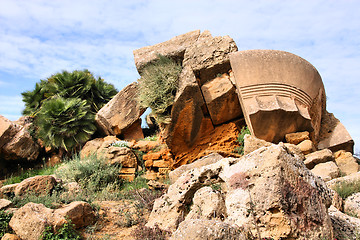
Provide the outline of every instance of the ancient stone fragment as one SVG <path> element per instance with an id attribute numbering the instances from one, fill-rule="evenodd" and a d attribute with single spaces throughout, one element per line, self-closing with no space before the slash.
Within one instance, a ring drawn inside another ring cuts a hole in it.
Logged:
<path id="1" fill-rule="evenodd" d="M 127 147 L 118 147 L 112 146 L 107 149 L 105 156 L 107 161 L 111 164 L 121 164 L 122 167 L 127 168 L 137 168 L 137 159 L 135 154 L 132 150 Z"/>
<path id="2" fill-rule="evenodd" d="M 230 54 L 230 60 L 232 69 L 234 73 L 237 88 L 239 92 L 242 108 L 248 127 L 255 136 L 270 142 L 279 142 L 284 140 L 285 135 L 289 133 L 307 131 L 311 132 L 312 140 L 316 141 L 319 136 L 320 125 L 322 114 L 326 103 L 324 87 L 320 76 L 316 69 L 307 61 L 293 54 L 287 52 L 274 50 L 248 50 Z"/>
<path id="3" fill-rule="evenodd" d="M 13 138 L 18 131 L 18 128 L 12 122 L 1 115 L 0 116 L 0 154 L 1 152 L 1 148 Z"/>
<path id="4" fill-rule="evenodd" d="M 22 129 L 16 133 L 16 135 L 8 142 L 4 145 L 2 151 L 5 159 L 10 160 L 14 160 L 25 159 L 30 161 L 35 160 L 36 160 L 38 156 L 40 151 L 40 147 L 38 143 L 34 141 L 34 140 L 28 131 L 26 127 L 22 127 Z"/>
<path id="5" fill-rule="evenodd" d="M 255 136 L 248 134 L 247 133 L 244 137 L 244 155 L 248 154 L 262 147 L 267 147 L 272 145 L 272 144 L 264 140 L 256 138 Z"/>
<path id="6" fill-rule="evenodd" d="M 316 165 L 311 171 L 314 174 L 321 177 L 324 181 L 329 181 L 340 176 L 340 170 L 336 164 L 335 162 L 331 161 L 329 162 L 321 163 Z"/>
<path id="7" fill-rule="evenodd" d="M 306 155 L 311 153 L 315 151 L 316 151 L 316 149 L 314 143 L 310 140 L 305 140 L 303 141 L 297 145 L 296 145 L 303 153 L 304 154 Z"/>
<path id="8" fill-rule="evenodd" d="M 323 115 L 321 122 L 321 128 L 318 146 L 319 150 L 327 148 L 334 152 L 341 150 L 345 150 L 345 151 L 353 153 L 354 142 L 344 125 L 331 113 L 326 112 Z"/>
<path id="9" fill-rule="evenodd" d="M 218 125 L 238 118 L 242 116 L 242 112 L 237 93 L 236 94 L 236 89 L 230 80 L 228 74 L 224 73 L 224 74 L 204 84 L 201 88 L 211 119 L 214 125 Z"/>
<path id="10" fill-rule="evenodd" d="M 154 45 L 141 48 L 133 51 L 135 63 L 137 69 L 140 75 L 144 67 L 153 62 L 158 58 L 158 54 L 162 55 L 175 60 L 176 61 L 182 61 L 184 57 L 185 51 L 188 47 L 192 46 L 198 38 L 200 34 L 200 30 L 194 30 L 196 31 L 189 32 L 175 37 L 165 42 L 159 43 Z"/>
<path id="11" fill-rule="evenodd" d="M 340 150 L 334 154 L 336 163 L 340 169 L 341 172 L 346 175 L 350 175 L 350 174 L 358 172 L 360 169 L 359 170 L 359 165 L 356 160 L 350 152 L 345 152 L 344 150 Z"/>
<path id="12" fill-rule="evenodd" d="M 53 176 L 49 175 L 44 175 L 42 176 L 36 176 L 28 178 L 19 183 L 14 190 L 15 197 L 16 196 L 23 196 L 27 194 L 40 195 L 47 195 L 51 193 L 51 192 L 57 184 L 56 180 Z"/>
<path id="13" fill-rule="evenodd" d="M 326 163 L 324 162 L 334 161 L 334 157 L 332 153 L 329 149 L 325 149 L 323 150 L 317 151 L 306 155 L 306 159 L 305 159 L 304 163 L 308 169 L 310 169 L 314 168 L 314 166 L 320 163 Z"/>
<path id="14" fill-rule="evenodd" d="M 288 143 L 296 145 L 305 140 L 310 140 L 310 137 L 309 132 L 305 131 L 306 132 L 302 132 L 290 133 L 285 135 L 285 138 Z"/>
<path id="15" fill-rule="evenodd" d="M 169 178 L 171 183 L 175 183 L 178 178 L 184 173 L 192 169 L 198 168 L 215 163 L 223 158 L 220 154 L 216 153 L 212 153 L 212 154 L 205 156 L 199 159 L 194 162 L 189 164 L 183 165 L 177 168 L 169 173 Z"/>
<path id="16" fill-rule="evenodd" d="M 17 235 L 8 233 L 5 233 L 3 237 L 2 236 L 1 240 L 21 240 Z"/>
<path id="17" fill-rule="evenodd" d="M 124 140 L 130 140 L 128 141 L 135 140 L 139 140 L 144 138 L 144 135 L 141 126 L 141 119 L 139 119 L 132 124 L 132 125 L 125 129 L 124 130 L 122 134 Z"/>
<path id="18" fill-rule="evenodd" d="M 205 31 L 199 35 L 198 40 L 186 49 L 183 62 L 183 66 L 190 66 L 193 70 L 200 81 L 200 85 L 211 79 L 215 78 L 217 74 L 222 73 L 227 73 L 231 68 L 230 66 L 229 53 L 238 51 L 236 44 L 233 39 L 228 36 L 220 37 L 212 37 L 209 31 Z"/>
<path id="19" fill-rule="evenodd" d="M 171 122 L 168 128 L 169 135 L 164 137 L 169 147 L 175 155 L 180 152 L 185 148 L 189 148 L 194 144 L 196 139 L 200 136 L 213 128 L 210 119 L 204 116 L 203 109 L 206 106 L 202 96 L 201 91 L 196 81 L 195 75 L 190 67 L 185 67 L 182 71 L 179 77 L 179 88 L 175 98 L 171 113 Z"/>
<path id="20" fill-rule="evenodd" d="M 341 212 L 333 206 L 332 205 L 329 209 L 329 216 L 330 216 L 333 227 L 334 233 L 334 239 L 344 239 L 355 240 L 357 239 L 357 235 L 360 231 L 360 219 L 355 217 L 352 217 L 346 214 Z"/>
<path id="21" fill-rule="evenodd" d="M 329 188 L 334 189 L 335 189 L 336 186 L 343 183 L 350 183 L 360 181 L 360 172 L 356 172 L 358 173 L 353 173 L 349 175 L 342 177 L 336 178 L 331 180 L 326 183 Z"/>
<path id="22" fill-rule="evenodd" d="M 344 205 L 344 212 L 355 217 L 360 218 L 360 192 L 353 194 L 346 199 Z"/>
<path id="23" fill-rule="evenodd" d="M 136 99 L 138 85 L 137 81 L 129 85 L 122 90 L 111 100 L 102 108 L 98 112 L 95 119 L 98 126 L 106 135 L 118 135 L 123 134 L 124 130 L 128 128 L 136 122 L 145 111 L 138 103 Z"/>

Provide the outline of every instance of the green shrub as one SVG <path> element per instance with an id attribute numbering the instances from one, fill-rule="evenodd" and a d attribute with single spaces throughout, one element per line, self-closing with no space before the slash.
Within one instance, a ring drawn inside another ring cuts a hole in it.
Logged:
<path id="1" fill-rule="evenodd" d="M 9 223 L 11 219 L 13 214 L 12 213 L 8 213 L 3 210 L 1 211 L 0 212 L 0 238 L 3 237 L 4 234 L 7 233 L 11 232 L 11 230 L 9 226 Z"/>
<path id="2" fill-rule="evenodd" d="M 182 69 L 181 65 L 170 59 L 166 57 L 159 55 L 158 60 L 151 64 L 146 67 L 145 68 L 139 80 L 139 87 L 138 100 L 141 106 L 151 108 L 155 116 L 158 123 L 168 122 L 171 111 L 171 107 L 174 101 L 174 99 L 178 86 L 178 78 L 180 73 Z"/>
<path id="3" fill-rule="evenodd" d="M 97 111 L 109 101 L 117 92 L 113 85 L 106 83 L 99 77 L 97 80 L 88 70 L 76 71 L 70 72 L 65 71 L 53 75 L 47 79 L 35 84 L 35 90 L 22 93 L 25 108 L 23 114 L 34 117 L 34 121 L 31 127 L 32 136 L 43 140 L 46 146 L 50 146 L 56 149 L 64 149 L 68 152 L 81 144 L 88 139 L 96 131 L 94 117 Z"/>
<path id="4" fill-rule="evenodd" d="M 113 142 L 110 146 L 119 147 L 128 147 L 128 144 L 129 142 L 121 140 Z"/>
<path id="5" fill-rule="evenodd" d="M 335 185 L 334 189 L 344 200 L 351 195 L 355 193 L 360 192 L 360 180 L 351 182 L 350 181 L 340 182 Z"/>
<path id="6" fill-rule="evenodd" d="M 41 237 L 41 240 L 78 240 L 82 239 L 80 235 L 75 229 L 74 225 L 68 219 L 68 222 L 66 223 L 56 232 L 53 231 L 52 227 L 50 227 L 50 226 L 46 228 Z"/>
<path id="7" fill-rule="evenodd" d="M 249 127 L 242 127 L 242 128 L 238 136 L 237 142 L 239 143 L 239 146 L 234 149 L 235 152 L 239 154 L 243 154 L 244 152 L 244 138 L 245 134 L 251 134 L 249 129 L 247 128 Z"/>
<path id="8" fill-rule="evenodd" d="M 89 111 L 89 107 L 85 101 L 78 98 L 74 98 L 66 99 L 62 97 L 56 97 L 45 102 L 39 112 L 35 122 L 38 127 L 38 137 L 43 141 L 45 146 L 50 146 L 59 149 L 64 149 L 68 152 L 83 143 L 90 139 L 91 135 L 95 132 L 96 128 L 94 122 L 95 115 Z"/>
<path id="9" fill-rule="evenodd" d="M 116 187 L 121 186 L 122 182 L 118 176 L 121 169 L 121 166 L 117 164 L 110 164 L 104 159 L 95 155 L 91 155 L 86 158 L 82 159 L 76 154 L 71 160 L 67 161 L 65 165 L 57 169 L 56 174 L 61 178 L 70 181 L 75 181 L 79 183 L 83 188 L 89 191 L 98 192 L 107 187 L 112 186 Z"/>

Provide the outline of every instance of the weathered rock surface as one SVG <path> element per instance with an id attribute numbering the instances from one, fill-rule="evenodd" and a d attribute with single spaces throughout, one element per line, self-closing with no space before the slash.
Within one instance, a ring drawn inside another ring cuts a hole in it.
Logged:
<path id="1" fill-rule="evenodd" d="M 16 184 L 11 184 L 3 186 L 0 189 L 0 195 L 2 196 L 7 195 L 5 196 L 10 196 L 14 193 L 15 189 L 19 184 L 20 183 L 14 183 Z"/>
<path id="2" fill-rule="evenodd" d="M 251 239 L 249 233 L 242 229 L 237 226 L 233 225 L 217 220 L 208 220 L 190 219 L 184 221 L 180 224 L 178 229 L 172 234 L 170 240 L 190 240 L 188 239 L 197 240 L 220 240 L 218 239 L 225 240 L 244 240 Z"/>
<path id="3" fill-rule="evenodd" d="M 304 131 L 306 132 L 302 132 L 290 133 L 285 135 L 285 138 L 288 143 L 296 145 L 300 143 L 305 140 L 310 140 L 310 136 L 308 131 Z"/>
<path id="4" fill-rule="evenodd" d="M 204 219 L 209 220 L 216 219 L 221 220 L 226 217 L 226 212 L 225 201 L 222 195 L 219 191 L 214 190 L 210 187 L 203 187 L 197 191 L 194 195 L 193 200 L 193 204 L 190 211 L 186 216 L 185 220 L 194 219 Z"/>
<path id="5" fill-rule="evenodd" d="M 95 215 L 91 207 L 88 203 L 84 202 L 73 202 L 63 208 L 55 210 L 47 208 L 42 204 L 38 204 L 30 202 L 22 207 L 16 211 L 10 221 L 9 225 L 19 237 L 23 240 L 38 240 L 43 232 L 47 226 L 51 226 L 54 230 L 60 227 L 69 219 L 75 226 L 75 228 L 79 228 L 93 223 L 95 219 Z"/>
<path id="6" fill-rule="evenodd" d="M 211 119 L 214 125 L 218 125 L 238 118 L 242 116 L 242 112 L 237 93 L 236 94 L 236 89 L 232 83 L 231 83 L 229 75 L 225 72 L 223 75 L 207 82 L 201 88 Z"/>
<path id="7" fill-rule="evenodd" d="M 145 66 L 153 62 L 157 59 L 159 54 L 178 61 L 182 61 L 184 57 L 185 51 L 188 47 L 192 46 L 198 39 L 200 34 L 200 30 L 194 30 L 196 31 L 189 32 L 175 37 L 165 42 L 159 43 L 154 45 L 141 48 L 133 51 L 135 63 L 137 69 L 140 74 Z"/>
<path id="8" fill-rule="evenodd" d="M 312 133 L 314 142 L 318 139 L 319 135 L 322 113 L 325 109 L 326 101 L 324 87 L 320 76 L 316 69 L 307 61 L 293 54 L 287 52 L 274 50 L 248 50 L 230 54 L 230 60 L 232 69 L 234 73 L 237 88 L 239 92 L 243 112 L 248 126 L 253 135 L 261 139 L 271 142 L 282 142 L 286 134 L 296 132 L 308 131 Z"/>
<path id="9" fill-rule="evenodd" d="M 354 217 L 360 218 L 360 192 L 356 193 L 355 193 L 347 198 L 344 203 L 344 212 Z"/>
<path id="10" fill-rule="evenodd" d="M 318 149 L 323 149 L 327 148 L 334 152 L 341 150 L 345 150 L 345 151 L 353 153 L 354 142 L 344 125 L 331 113 L 325 112 L 322 117 L 321 124 L 321 128 L 318 146 Z"/>
<path id="11" fill-rule="evenodd" d="M 340 176 L 340 170 L 336 164 L 335 162 L 331 161 L 329 162 L 317 164 L 314 168 L 310 171 L 317 176 L 321 177 L 324 181 L 329 181 Z"/>
<path id="12" fill-rule="evenodd" d="M 309 154 L 305 156 L 306 158 L 304 162 L 304 163 L 308 169 L 313 169 L 315 166 L 316 165 L 320 163 L 326 163 L 324 162 L 334 161 L 334 157 L 330 149 L 323 149 L 323 150 L 317 151 Z"/>
<path id="13" fill-rule="evenodd" d="M 189 164 L 183 165 L 177 168 L 169 173 L 169 177 L 170 181 L 172 184 L 175 183 L 178 178 L 184 173 L 188 171 L 193 169 L 198 168 L 215 163 L 223 158 L 220 154 L 216 153 L 212 153 L 212 154 L 205 156 L 199 159 L 194 162 Z"/>
<path id="14" fill-rule="evenodd" d="M 205 103 L 202 96 L 201 91 L 196 81 L 195 75 L 190 67 L 185 67 L 182 71 L 179 77 L 179 88 L 175 98 L 171 113 L 171 125 L 168 127 L 169 135 L 165 137 L 167 144 L 174 154 L 177 155 L 183 151 L 184 147 L 187 148 L 191 147 L 199 136 L 203 135 L 213 128 L 210 118 L 205 118 L 202 108 L 205 108 Z"/>
<path id="15" fill-rule="evenodd" d="M 347 176 L 336 178 L 326 183 L 329 188 L 334 189 L 337 184 L 345 183 L 345 182 L 349 183 L 353 182 L 360 181 L 360 172 L 356 172 L 358 173 L 354 173 Z"/>
<path id="16" fill-rule="evenodd" d="M 6 199 L 0 199 L 0 210 L 3 210 L 11 206 L 12 202 Z"/>
<path id="17" fill-rule="evenodd" d="M 301 142 L 296 146 L 304 153 L 302 154 L 305 154 L 306 155 L 311 153 L 315 151 L 316 151 L 316 150 L 315 146 L 311 140 L 305 140 Z"/>
<path id="18" fill-rule="evenodd" d="M 198 190 L 204 186 L 222 182 L 226 182 L 225 203 L 227 215 L 223 222 L 231 225 L 235 224 L 246 229 L 250 229 L 255 236 L 258 228 L 262 237 L 304 239 L 332 239 L 332 225 L 326 209 L 331 205 L 331 196 L 330 191 L 322 180 L 314 176 L 303 164 L 303 155 L 298 156 L 284 146 L 274 145 L 269 147 L 264 147 L 239 159 L 231 158 L 225 158 L 213 164 L 191 170 L 181 175 L 175 183 L 170 186 L 168 192 L 156 201 L 147 226 L 158 224 L 160 228 L 174 231 L 187 213 L 186 210 Z"/>
<path id="19" fill-rule="evenodd" d="M 267 147 L 272 145 L 272 143 L 270 143 L 264 140 L 256 138 L 256 137 L 250 134 L 246 134 L 244 137 L 244 155 L 248 154 L 262 147 Z"/>
<path id="20" fill-rule="evenodd" d="M 341 212 L 333 206 L 332 205 L 329 209 L 329 216 L 330 216 L 333 227 L 334 235 L 334 239 L 344 239 L 355 240 L 357 239 L 357 235 L 360 231 L 360 219 L 353 217 L 347 215 Z"/>
<path id="21" fill-rule="evenodd" d="M 19 183 L 14 190 L 15 197 L 16 196 L 23 196 L 30 193 L 36 195 L 47 195 L 51 193 L 54 188 L 57 184 L 56 180 L 53 176 L 49 175 L 45 175 L 43 176 L 36 176 L 28 178 Z"/>
<path id="22" fill-rule="evenodd" d="M 13 138 L 18 131 L 19 130 L 17 126 L 15 125 L 9 120 L 1 115 L 0 116 L 0 149 Z M 1 150 L 0 152 L 1 154 Z"/>
<path id="23" fill-rule="evenodd" d="M 200 85 L 211 79 L 215 78 L 217 74 L 222 73 L 228 72 L 231 68 L 230 66 L 229 53 L 236 52 L 238 49 L 233 39 L 228 36 L 220 37 L 212 37 L 209 31 L 205 31 L 199 35 L 198 40 L 187 48 L 184 55 L 183 66 L 191 66 L 196 76 L 200 78 Z"/>
<path id="24" fill-rule="evenodd" d="M 145 111 L 138 103 L 136 99 L 138 84 L 139 83 L 135 82 L 130 84 L 122 90 L 108 102 L 105 106 L 100 109 L 96 115 L 95 121 L 100 129 L 107 135 L 118 135 L 123 134 L 124 130 L 128 128 L 136 122 Z"/>
<path id="25" fill-rule="evenodd" d="M 144 138 L 144 134 L 141 127 L 141 119 L 139 119 L 132 124 L 132 125 L 125 129 L 124 130 L 122 133 L 123 139 L 126 140 L 130 141 L 133 140 L 139 140 Z"/>
<path id="26" fill-rule="evenodd" d="M 132 150 L 127 147 L 116 147 L 112 146 L 108 148 L 108 149 L 105 156 L 106 156 L 107 161 L 111 164 L 120 164 L 123 166 L 121 167 L 130 168 L 137 168 L 137 159 L 135 154 Z"/>
<path id="27" fill-rule="evenodd" d="M 18 236 L 14 234 L 7 233 L 5 234 L 4 235 L 1 239 L 2 240 L 21 240 Z"/>
<path id="28" fill-rule="evenodd" d="M 2 151 L 3 154 L 5 159 L 10 160 L 14 160 L 25 159 L 30 161 L 35 160 L 36 160 L 38 156 L 40 151 L 40 147 L 38 143 L 34 141 L 27 129 L 28 128 L 24 127 L 19 131 L 18 131 L 14 137 L 8 142 L 3 146 Z"/>
<path id="29" fill-rule="evenodd" d="M 350 175 L 350 174 L 358 172 L 360 170 L 359 165 L 356 160 L 353 156 L 351 152 L 345 152 L 344 150 L 340 150 L 334 154 L 336 163 L 340 169 L 341 172 L 346 175 Z"/>
<path id="30" fill-rule="evenodd" d="M 338 210 L 343 211 L 344 207 L 344 201 L 339 194 L 335 191 L 331 189 L 330 190 L 332 197 L 332 203 L 331 205 L 338 209 Z"/>

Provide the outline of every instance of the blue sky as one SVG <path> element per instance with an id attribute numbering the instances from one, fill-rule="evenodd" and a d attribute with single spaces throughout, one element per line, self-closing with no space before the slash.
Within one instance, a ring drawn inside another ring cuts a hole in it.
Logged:
<path id="1" fill-rule="evenodd" d="M 275 49 L 288 51 L 303 57 L 315 66 L 321 74 L 328 98 L 327 109 L 343 122 L 357 144 L 356 151 L 360 152 L 360 83 L 360 0 L 324 0 L 294 0 L 290 1 L 260 0 L 247 1 L 243 0 L 189 0 L 175 1 L 163 0 L 153 1 L 133 0 L 129 1 L 117 0 L 50 0 L 0 0 L 0 114 L 12 120 L 19 118 L 23 107 L 20 93 L 27 90 L 32 90 L 36 82 L 62 70 L 88 69 L 96 75 L 115 85 L 119 90 L 139 77 L 135 68 L 132 50 L 165 41 L 175 36 L 197 29 L 210 30 L 213 36 L 228 35 L 232 37 L 240 50 L 255 49 Z"/>

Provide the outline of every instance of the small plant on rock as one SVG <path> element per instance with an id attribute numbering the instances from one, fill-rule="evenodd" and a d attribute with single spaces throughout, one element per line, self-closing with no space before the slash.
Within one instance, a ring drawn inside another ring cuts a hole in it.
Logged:
<path id="1" fill-rule="evenodd" d="M 242 127 L 242 128 L 239 135 L 238 136 L 237 142 L 239 143 L 239 146 L 234 149 L 235 152 L 239 154 L 243 154 L 244 152 L 244 136 L 247 134 L 251 134 L 249 129 L 247 128 L 249 127 Z"/>
<path id="2" fill-rule="evenodd" d="M 151 108 L 155 116 L 158 123 L 168 123 L 171 111 L 171 107 L 174 101 L 175 95 L 178 88 L 178 81 L 179 75 L 182 69 L 181 65 L 170 59 L 164 56 L 159 55 L 158 60 L 151 64 L 145 67 L 144 71 L 143 71 L 139 80 L 139 86 L 138 101 L 142 107 Z"/>
<path id="3" fill-rule="evenodd" d="M 6 233 L 11 232 L 11 230 L 9 226 L 9 223 L 11 219 L 13 214 L 5 212 L 6 211 L 2 211 L 4 210 L 0 211 L 0 239 Z"/>
<path id="4" fill-rule="evenodd" d="M 350 181 L 340 182 L 336 184 L 334 189 L 344 200 L 351 195 L 355 193 L 360 192 L 360 180 L 356 181 Z"/>
<path id="5" fill-rule="evenodd" d="M 68 220 L 69 222 L 66 223 L 56 232 L 53 231 L 52 227 L 50 227 L 50 226 L 46 228 L 42 235 L 41 240 L 80 240 L 82 239 L 80 235 L 75 229 L 74 225 Z"/>

